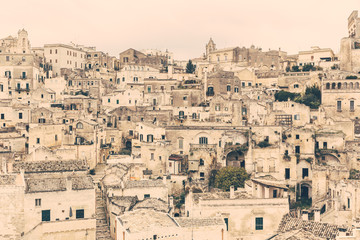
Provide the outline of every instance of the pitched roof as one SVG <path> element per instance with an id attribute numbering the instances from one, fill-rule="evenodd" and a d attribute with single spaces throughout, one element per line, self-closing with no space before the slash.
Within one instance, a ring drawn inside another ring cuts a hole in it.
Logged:
<path id="1" fill-rule="evenodd" d="M 62 191 L 66 191 L 66 187 L 67 179 L 64 177 L 60 178 L 43 178 L 45 179 L 31 178 L 25 179 L 26 185 L 26 193 L 45 192 Z M 79 177 L 71 177 L 72 188 L 72 190 L 81 190 L 92 189 L 94 188 L 93 183 L 91 177 L 87 176 L 83 176 Z"/>
<path id="2" fill-rule="evenodd" d="M 225 225 L 223 218 L 217 217 L 198 218 L 181 217 L 177 218 L 175 218 L 176 222 L 180 225 L 178 226 L 187 228 L 192 227 L 199 227 L 214 226 L 218 225 L 222 226 Z"/>
<path id="3" fill-rule="evenodd" d="M 312 233 L 315 237 L 317 237 L 325 239 L 336 239 L 336 236 L 338 236 L 340 231 L 345 233 L 347 235 L 352 235 L 352 228 L 344 225 L 344 226 L 335 225 L 326 223 L 309 221 L 303 220 L 299 218 L 295 218 L 291 217 L 288 213 L 282 218 L 282 220 L 279 225 L 278 231 L 279 233 L 283 233 L 295 230 L 299 230 L 301 229 L 308 232 Z"/>
<path id="4" fill-rule="evenodd" d="M 88 168 L 85 161 L 80 160 L 55 160 L 51 161 L 43 161 L 21 162 L 16 162 L 13 164 L 13 168 L 14 172 L 18 172 L 22 169 L 27 173 L 31 173 L 52 172 L 59 172 L 80 171 L 86 171 Z"/>
<path id="5" fill-rule="evenodd" d="M 139 209 L 153 209 L 157 211 L 165 212 L 165 213 L 169 212 L 169 205 L 164 201 L 160 199 L 152 198 L 145 198 L 144 200 L 140 201 L 137 203 L 135 205 L 132 209 L 134 210 Z"/>

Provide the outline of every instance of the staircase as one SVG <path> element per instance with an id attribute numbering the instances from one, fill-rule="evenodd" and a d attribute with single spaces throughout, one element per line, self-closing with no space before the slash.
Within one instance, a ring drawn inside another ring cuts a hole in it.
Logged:
<path id="1" fill-rule="evenodd" d="M 108 225 L 107 223 L 105 211 L 106 205 L 105 201 L 102 197 L 101 195 L 101 191 L 98 184 L 105 174 L 106 165 L 104 164 L 98 164 L 95 168 L 95 175 L 91 175 L 96 191 L 96 240 L 111 240 L 110 230 Z"/>
<path id="2" fill-rule="evenodd" d="M 100 190 L 96 190 L 96 240 L 110 240 L 112 239 L 110 235 L 110 230 L 106 220 L 105 209 L 106 205 L 105 200 L 101 197 L 101 193 Z"/>

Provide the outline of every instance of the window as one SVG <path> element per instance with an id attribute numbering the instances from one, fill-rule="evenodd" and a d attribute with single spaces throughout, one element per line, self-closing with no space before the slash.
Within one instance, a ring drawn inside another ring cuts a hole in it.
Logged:
<path id="1" fill-rule="evenodd" d="M 183 139 L 179 139 L 179 149 L 183 149 Z"/>
<path id="2" fill-rule="evenodd" d="M 79 219 L 84 218 L 84 209 L 77 209 L 76 212 L 76 219 Z"/>
<path id="3" fill-rule="evenodd" d="M 19 119 L 23 119 L 23 114 L 21 113 L 19 113 Z"/>
<path id="4" fill-rule="evenodd" d="M 186 101 L 187 101 L 187 96 L 183 96 L 183 100 Z"/>
<path id="5" fill-rule="evenodd" d="M 108 103 L 112 102 L 111 101 L 109 97 L 108 99 Z"/>
<path id="6" fill-rule="evenodd" d="M 290 168 L 285 168 L 285 179 L 290 179 Z"/>
<path id="7" fill-rule="evenodd" d="M 226 229 L 228 232 L 228 218 L 224 218 L 224 221 L 226 225 Z"/>
<path id="8" fill-rule="evenodd" d="M 1 114 L 1 119 L 5 119 L 5 115 L 3 114 Z"/>
<path id="9" fill-rule="evenodd" d="M 238 93 L 239 92 L 239 88 L 237 87 L 235 87 L 234 90 L 235 93 Z"/>
<path id="10" fill-rule="evenodd" d="M 354 102 L 352 99 L 350 102 L 350 111 L 353 112 L 354 110 Z"/>
<path id="11" fill-rule="evenodd" d="M 299 88 L 299 84 L 294 84 L 294 88 Z"/>
<path id="12" fill-rule="evenodd" d="M 8 56 L 6 56 L 6 61 L 10 61 L 10 57 Z"/>
<path id="13" fill-rule="evenodd" d="M 131 121 L 131 116 L 128 116 L 127 119 L 129 121 Z"/>
<path id="14" fill-rule="evenodd" d="M 59 136 L 55 135 L 55 141 L 58 141 L 58 137 Z"/>
<path id="15" fill-rule="evenodd" d="M 44 95 L 42 93 L 41 96 L 42 100 L 44 97 Z"/>
<path id="16" fill-rule="evenodd" d="M 208 144 L 208 138 L 206 137 L 200 137 L 199 140 L 199 144 Z"/>
<path id="17" fill-rule="evenodd" d="M 263 230 L 263 218 L 261 217 L 257 217 L 259 218 L 255 218 L 255 230 Z"/>
<path id="18" fill-rule="evenodd" d="M 350 209 L 350 205 L 351 207 L 350 202 L 350 198 L 346 199 L 348 200 L 348 209 Z"/>
<path id="19" fill-rule="evenodd" d="M 204 178 L 203 177 L 205 176 L 204 173 L 205 172 L 200 172 L 200 177 Z"/>
<path id="20" fill-rule="evenodd" d="M 143 134 L 140 134 L 140 141 L 143 141 Z"/>
<path id="21" fill-rule="evenodd" d="M 37 144 L 40 144 L 40 138 L 37 138 Z"/>
<path id="22" fill-rule="evenodd" d="M 204 160 L 200 158 L 200 162 L 199 165 L 202 166 L 204 165 Z"/>
<path id="23" fill-rule="evenodd" d="M 296 114 L 295 116 L 294 114 L 294 120 L 300 120 L 300 114 Z"/>
<path id="24" fill-rule="evenodd" d="M 150 198 L 150 194 L 144 194 L 144 200 L 146 198 Z"/>
<path id="25" fill-rule="evenodd" d="M 151 153 L 150 160 L 154 160 L 154 153 Z"/>
<path id="26" fill-rule="evenodd" d="M 220 105 L 216 105 L 215 107 L 215 111 L 220 111 Z"/>
<path id="27" fill-rule="evenodd" d="M 273 190 L 273 198 L 277 198 L 277 190 Z"/>
<path id="28" fill-rule="evenodd" d="M 337 111 L 340 112 L 341 112 L 341 101 L 337 101 Z"/>
<path id="29" fill-rule="evenodd" d="M 35 199 L 35 206 L 41 206 L 41 199 Z"/>
<path id="30" fill-rule="evenodd" d="M 51 217 L 50 219 L 50 210 L 42 210 L 42 221 L 50 221 Z"/>
<path id="31" fill-rule="evenodd" d="M 231 90 L 231 86 L 229 85 L 227 85 L 227 92 L 230 92 Z"/>
<path id="32" fill-rule="evenodd" d="M 327 149 L 327 142 L 323 142 L 323 149 Z"/>
<path id="33" fill-rule="evenodd" d="M 302 171 L 302 177 L 304 180 L 304 178 L 309 176 L 308 168 L 303 168 Z"/>
<path id="34" fill-rule="evenodd" d="M 132 136 L 133 136 L 133 130 L 129 130 L 129 135 Z"/>
<path id="35" fill-rule="evenodd" d="M 295 146 L 295 152 L 296 154 L 300 154 L 300 146 Z"/>
<path id="36" fill-rule="evenodd" d="M 299 135 L 297 133 L 296 138 L 297 139 L 299 139 Z"/>
<path id="37" fill-rule="evenodd" d="M 149 134 L 148 136 L 147 134 L 147 142 L 153 142 L 153 135 Z"/>
<path id="38" fill-rule="evenodd" d="M 147 89 L 148 89 L 148 93 L 151 93 L 151 86 L 148 86 Z"/>
<path id="39" fill-rule="evenodd" d="M 80 121 L 78 124 L 77 122 L 76 128 L 79 129 L 83 129 L 83 125 Z"/>

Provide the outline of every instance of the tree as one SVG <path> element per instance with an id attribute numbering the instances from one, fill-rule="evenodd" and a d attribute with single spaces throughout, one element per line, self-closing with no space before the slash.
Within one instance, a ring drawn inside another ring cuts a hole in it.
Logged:
<path id="1" fill-rule="evenodd" d="M 299 72 L 300 71 L 299 66 L 295 66 L 297 65 L 293 66 L 292 67 L 292 72 Z"/>
<path id="2" fill-rule="evenodd" d="M 189 60 L 186 66 L 186 73 L 194 73 L 196 68 L 196 65 L 193 64 L 191 60 Z"/>
<path id="3" fill-rule="evenodd" d="M 293 93 L 281 90 L 282 91 L 276 92 L 274 96 L 275 96 L 275 100 L 280 101 L 288 101 L 288 99 L 293 100 L 298 96 L 300 95 L 296 93 Z"/>
<path id="4" fill-rule="evenodd" d="M 215 179 L 215 187 L 219 188 L 225 191 L 229 191 L 230 187 L 230 186 L 234 186 L 235 188 L 240 187 L 244 187 L 244 183 L 248 178 L 249 180 L 249 175 L 244 168 L 228 166 L 221 169 L 217 172 Z"/>

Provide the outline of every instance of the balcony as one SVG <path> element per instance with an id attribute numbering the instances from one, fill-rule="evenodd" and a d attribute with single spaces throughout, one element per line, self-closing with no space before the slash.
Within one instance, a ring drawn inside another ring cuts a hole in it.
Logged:
<path id="1" fill-rule="evenodd" d="M 28 88 L 22 88 L 20 87 L 19 89 L 17 86 L 15 90 L 21 92 L 19 91 L 24 91 L 28 92 L 31 90 Z"/>
<path id="2" fill-rule="evenodd" d="M 190 144 L 190 151 L 203 150 L 209 151 L 214 150 L 216 150 L 217 144 Z"/>
<path id="3" fill-rule="evenodd" d="M 214 96 L 214 92 L 212 91 L 207 91 L 206 94 L 206 96 Z"/>

